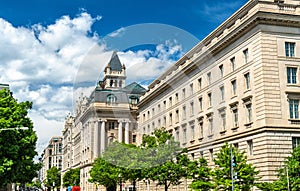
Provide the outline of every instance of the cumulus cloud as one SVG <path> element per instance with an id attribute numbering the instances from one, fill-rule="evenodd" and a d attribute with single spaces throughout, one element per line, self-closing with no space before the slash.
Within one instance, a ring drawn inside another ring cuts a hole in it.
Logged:
<path id="1" fill-rule="evenodd" d="M 8 83 L 15 98 L 21 101 L 29 100 L 33 102 L 33 109 L 29 112 L 38 135 L 38 152 L 41 152 L 49 141 L 51 136 L 60 135 L 64 124 L 64 120 L 68 113 L 73 113 L 74 105 L 77 98 L 81 96 L 89 96 L 94 88 L 98 80 L 103 76 L 102 72 L 110 59 L 112 51 L 108 51 L 106 46 L 98 43 L 102 40 L 91 28 L 94 23 L 100 20 L 101 17 L 94 18 L 86 12 L 82 12 L 72 19 L 70 16 L 63 16 L 51 24 L 47 25 L 38 24 L 28 27 L 17 27 L 0 17 L 0 70 L 1 74 L 0 79 L 0 83 Z M 125 64 L 127 69 L 127 82 L 137 81 L 136 82 L 150 81 L 159 75 L 177 59 L 182 55 L 182 47 L 175 41 L 166 41 L 164 44 L 158 45 L 152 50 L 145 50 L 118 52 L 121 62 Z M 119 35 L 125 31 L 122 28 L 111 35 Z"/>

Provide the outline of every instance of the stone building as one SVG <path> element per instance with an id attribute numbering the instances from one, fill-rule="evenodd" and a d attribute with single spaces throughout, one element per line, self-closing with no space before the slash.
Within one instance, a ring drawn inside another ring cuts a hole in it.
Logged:
<path id="1" fill-rule="evenodd" d="M 99 82 L 95 88 L 91 93 L 89 97 L 83 97 L 78 100 L 74 116 L 68 116 L 66 119 L 65 126 L 63 130 L 64 144 L 63 152 L 64 154 L 62 175 L 71 168 L 80 168 L 80 185 L 82 191 L 95 190 L 95 185 L 88 182 L 90 177 L 89 172 L 92 167 L 94 160 L 99 157 L 109 143 L 116 140 L 120 142 L 131 143 L 136 143 L 137 115 L 136 117 L 137 105 L 139 102 L 140 96 L 144 94 L 146 90 L 141 86 L 134 82 L 126 86 L 126 69 L 124 64 L 121 64 L 120 60 L 116 52 L 114 52 L 104 71 L 104 76 L 103 80 Z"/>
<path id="2" fill-rule="evenodd" d="M 62 137 L 60 136 L 54 136 L 56 137 L 52 137 L 48 145 L 44 150 L 41 156 L 41 161 L 43 164 L 42 168 L 40 171 L 41 180 L 43 183 L 46 179 L 47 174 L 47 170 L 48 170 L 53 167 L 57 167 L 60 171 L 62 168 L 62 159 L 63 155 L 62 148 Z"/>
<path id="3" fill-rule="evenodd" d="M 149 85 L 149 89 L 138 104 L 139 110 L 139 130 L 142 135 L 152 132 L 154 128 L 164 126 L 173 134 L 176 140 L 180 141 L 182 147 L 188 148 L 190 157 L 196 159 L 203 156 L 209 161 L 209 165 L 213 166 L 213 160 L 222 145 L 227 142 L 246 152 L 249 162 L 254 164 L 260 172 L 263 181 L 272 181 L 276 179 L 276 169 L 282 167 L 284 159 L 288 156 L 294 146 L 300 145 L 300 122 L 299 115 L 300 81 L 299 75 L 300 65 L 300 1 L 286 0 L 250 0 L 162 74 Z M 178 187 L 174 187 L 175 190 L 185 190 L 187 185 L 183 184 Z M 147 190 L 146 186 L 142 185 L 139 190 Z"/>

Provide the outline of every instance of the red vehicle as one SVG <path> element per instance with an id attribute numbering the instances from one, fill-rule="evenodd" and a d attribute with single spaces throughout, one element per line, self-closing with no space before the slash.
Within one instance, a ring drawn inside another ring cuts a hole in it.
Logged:
<path id="1" fill-rule="evenodd" d="M 72 189 L 72 191 L 80 191 L 80 186 L 73 186 Z"/>

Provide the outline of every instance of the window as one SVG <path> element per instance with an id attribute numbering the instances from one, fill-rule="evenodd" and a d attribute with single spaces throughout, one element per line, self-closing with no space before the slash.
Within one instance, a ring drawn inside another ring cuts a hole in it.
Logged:
<path id="1" fill-rule="evenodd" d="M 194 115 L 194 102 L 191 102 L 190 105 L 190 114 L 191 116 Z"/>
<path id="2" fill-rule="evenodd" d="M 203 158 L 204 156 L 204 155 L 203 151 L 200 151 L 200 158 Z"/>
<path id="3" fill-rule="evenodd" d="M 193 93 L 193 84 L 194 83 L 190 84 L 190 95 L 193 95 L 194 91 Z"/>
<path id="4" fill-rule="evenodd" d="M 150 125 L 147 126 L 148 128 L 147 132 L 150 133 L 151 132 Z"/>
<path id="5" fill-rule="evenodd" d="M 170 113 L 169 116 L 169 124 L 171 127 L 172 123 L 172 113 Z"/>
<path id="6" fill-rule="evenodd" d="M 152 108 L 152 116 L 155 116 L 155 108 Z"/>
<path id="7" fill-rule="evenodd" d="M 172 97 L 170 97 L 169 100 L 169 107 L 173 106 L 172 105 Z"/>
<path id="8" fill-rule="evenodd" d="M 183 143 L 186 143 L 187 141 L 187 131 L 185 127 L 183 129 Z"/>
<path id="9" fill-rule="evenodd" d="M 220 73 L 221 79 L 224 75 L 224 69 L 223 64 L 219 66 Z"/>
<path id="10" fill-rule="evenodd" d="M 199 99 L 199 111 L 202 111 L 203 109 L 203 101 L 201 96 Z"/>
<path id="11" fill-rule="evenodd" d="M 165 110 L 166 108 L 166 101 L 163 101 L 163 106 Z"/>
<path id="12" fill-rule="evenodd" d="M 250 73 L 246 73 L 245 75 L 244 73 L 245 84 L 246 90 L 250 89 Z"/>
<path id="13" fill-rule="evenodd" d="M 248 63 L 249 55 L 248 49 L 245 49 L 243 52 L 244 55 L 244 59 L 245 63 Z"/>
<path id="14" fill-rule="evenodd" d="M 208 132 L 209 136 L 213 135 L 213 119 L 211 115 L 208 119 L 209 127 L 209 134 Z"/>
<path id="15" fill-rule="evenodd" d="M 231 68 L 233 72 L 236 68 L 235 57 L 232 57 L 230 60 L 231 64 Z"/>
<path id="16" fill-rule="evenodd" d="M 207 73 L 207 80 L 209 86 L 211 83 L 211 73 L 209 73 L 211 72 Z"/>
<path id="17" fill-rule="evenodd" d="M 186 119 L 186 106 L 183 106 L 182 110 L 183 108 L 182 117 L 183 120 Z"/>
<path id="18" fill-rule="evenodd" d="M 289 103 L 290 117 L 292 119 L 299 119 L 299 108 L 298 110 L 299 106 L 299 100 L 295 99 L 289 99 Z"/>
<path id="19" fill-rule="evenodd" d="M 295 54 L 295 43 L 293 42 L 285 42 L 285 51 L 286 57 L 294 57 L 295 56 L 294 52 Z"/>
<path id="20" fill-rule="evenodd" d="M 108 122 L 109 130 L 114 129 L 115 129 L 115 122 Z"/>
<path id="21" fill-rule="evenodd" d="M 297 82 L 297 68 L 293 67 L 287 67 L 287 83 L 290 84 L 296 84 Z"/>
<path id="22" fill-rule="evenodd" d="M 213 163 L 213 149 L 209 149 L 210 159 L 209 157 L 211 163 L 212 161 Z"/>
<path id="23" fill-rule="evenodd" d="M 111 103 L 116 103 L 117 99 L 116 96 L 115 96 L 111 94 L 110 93 L 107 97 L 107 103 L 113 104 Z"/>
<path id="24" fill-rule="evenodd" d="M 160 129 L 161 125 L 161 121 L 162 120 L 158 119 L 158 126 Z"/>
<path id="25" fill-rule="evenodd" d="M 253 154 L 253 141 L 252 140 L 248 140 L 247 142 L 248 150 L 248 155 L 252 156 Z"/>
<path id="26" fill-rule="evenodd" d="M 164 116 L 163 119 L 163 126 L 166 127 L 166 116 Z"/>
<path id="27" fill-rule="evenodd" d="M 234 127 L 238 127 L 238 109 L 234 109 L 233 112 L 233 122 L 234 124 L 233 123 Z"/>
<path id="28" fill-rule="evenodd" d="M 160 104 L 158 104 L 158 112 L 162 111 L 161 110 Z"/>
<path id="29" fill-rule="evenodd" d="M 224 101 L 225 97 L 224 86 L 222 86 L 220 87 L 221 101 Z"/>
<path id="30" fill-rule="evenodd" d="M 232 95 L 235 96 L 236 94 L 236 88 L 237 84 L 236 86 L 236 80 L 232 80 L 231 82 L 232 88 Z"/>
<path id="31" fill-rule="evenodd" d="M 136 143 L 136 137 L 138 136 L 134 135 L 132 137 L 132 142 L 135 143 Z"/>
<path id="32" fill-rule="evenodd" d="M 200 121 L 199 124 L 199 138 L 203 138 L 203 121 Z"/>
<path id="33" fill-rule="evenodd" d="M 178 103 L 179 99 L 178 101 L 178 93 L 176 93 L 175 96 L 175 104 Z"/>
<path id="34" fill-rule="evenodd" d="M 176 114 L 175 119 L 175 123 L 178 123 L 179 121 L 179 110 L 177 109 L 175 113 Z"/>
<path id="35" fill-rule="evenodd" d="M 292 148 L 295 149 L 295 148 L 300 146 L 300 137 L 292 137 Z"/>
<path id="36" fill-rule="evenodd" d="M 192 140 L 194 140 L 195 136 L 194 138 L 195 131 L 194 128 L 194 124 L 192 124 L 194 123 L 190 124 L 190 131 L 191 135 L 190 133 L 191 139 Z"/>
<path id="37" fill-rule="evenodd" d="M 248 104 L 247 106 L 246 104 L 246 113 L 247 123 L 251 123 L 252 121 L 252 104 Z"/>
<path id="38" fill-rule="evenodd" d="M 144 112 L 143 117 L 143 122 L 147 121 L 146 120 L 146 116 Z"/>
<path id="39" fill-rule="evenodd" d="M 212 105 L 212 94 L 210 93 L 208 93 L 208 106 L 211 107 Z"/>
<path id="40" fill-rule="evenodd" d="M 198 87 L 200 91 L 202 88 L 202 78 L 199 78 L 198 81 Z"/>
<path id="41" fill-rule="evenodd" d="M 182 89 L 182 99 L 185 99 L 185 89 Z"/>
<path id="42" fill-rule="evenodd" d="M 220 114 L 221 120 L 221 131 L 225 131 L 226 129 L 226 116 L 225 111 L 222 111 L 221 116 Z"/>
<path id="43" fill-rule="evenodd" d="M 180 141 L 179 138 L 179 129 L 177 127 L 175 130 L 175 140 L 179 142 Z"/>

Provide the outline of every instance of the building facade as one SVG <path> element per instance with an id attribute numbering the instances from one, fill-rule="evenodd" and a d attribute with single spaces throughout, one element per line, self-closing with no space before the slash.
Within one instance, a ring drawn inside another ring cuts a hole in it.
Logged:
<path id="1" fill-rule="evenodd" d="M 176 140 L 180 141 L 182 147 L 188 148 L 190 157 L 194 159 L 205 157 L 208 161 L 210 166 L 214 165 L 213 160 L 222 145 L 227 142 L 246 152 L 249 163 L 253 164 L 260 172 L 263 181 L 272 181 L 276 179 L 276 170 L 282 167 L 284 159 L 289 155 L 293 148 L 300 144 L 300 120 L 299 115 L 300 81 L 299 75 L 300 65 L 300 5 L 299 1 L 250 0 L 229 18 L 149 85 L 149 89 L 139 102 L 139 134 L 148 134 L 158 127 L 164 127 L 172 133 Z M 179 187 L 174 187 L 175 190 L 186 190 L 186 184 Z M 147 187 L 142 185 L 139 190 L 147 190 Z"/>
<path id="2" fill-rule="evenodd" d="M 95 185 L 88 182 L 90 177 L 89 172 L 91 170 L 94 160 L 99 157 L 109 143 L 115 141 L 127 143 L 136 143 L 137 116 L 136 112 L 140 96 L 144 94 L 146 90 L 141 86 L 134 82 L 126 86 L 126 69 L 124 64 L 121 64 L 120 60 L 116 52 L 114 52 L 104 71 L 104 76 L 103 80 L 99 82 L 89 97 L 83 97 L 78 99 L 74 116 L 68 116 L 66 119 L 65 126 L 63 131 L 64 145 L 63 150 L 64 156 L 62 174 L 66 172 L 71 168 L 80 168 L 80 186 L 82 191 L 92 190 L 96 189 Z M 98 188 L 98 190 L 106 190 L 103 188 Z"/>
<path id="3" fill-rule="evenodd" d="M 53 167 L 57 167 L 60 171 L 62 168 L 62 155 L 63 157 L 62 148 L 62 137 L 60 136 L 54 136 L 56 137 L 52 137 L 48 145 L 44 150 L 41 157 L 41 161 L 43 164 L 42 168 L 39 173 L 41 182 L 44 182 L 46 179 L 47 174 L 47 170 L 48 170 Z"/>

